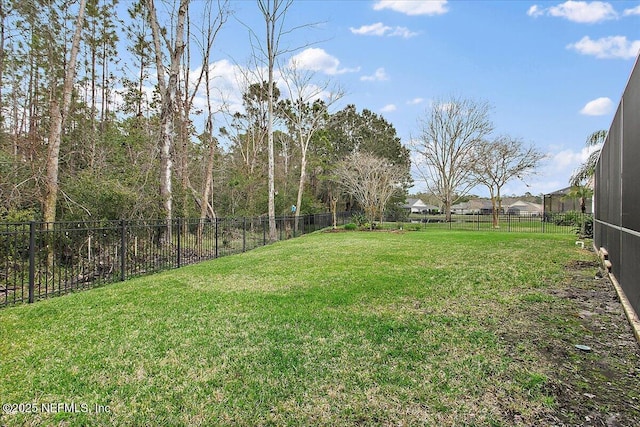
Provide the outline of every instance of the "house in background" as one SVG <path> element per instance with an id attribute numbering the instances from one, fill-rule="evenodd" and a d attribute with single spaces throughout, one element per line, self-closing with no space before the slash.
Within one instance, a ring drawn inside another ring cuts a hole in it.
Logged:
<path id="1" fill-rule="evenodd" d="M 493 212 L 493 208 L 491 200 L 485 199 L 471 199 L 471 200 L 452 205 L 451 212 L 455 214 L 490 214 Z"/>
<path id="2" fill-rule="evenodd" d="M 543 206 L 539 204 L 533 203 L 511 198 L 503 199 L 503 203 L 501 205 L 500 214 L 520 215 L 541 216 L 543 212 Z M 477 199 L 472 199 L 467 202 L 459 203 L 452 206 L 452 213 L 459 214 L 473 214 L 488 215 L 493 213 L 493 206 L 490 199 Z"/>
<path id="3" fill-rule="evenodd" d="M 566 196 L 571 191 L 572 187 L 567 187 L 545 195 L 544 196 L 544 212 L 549 213 L 562 213 L 570 211 L 581 211 L 580 200 L 577 198 L 570 198 Z M 592 197 L 585 200 L 586 213 L 593 214 L 593 206 Z"/>
<path id="4" fill-rule="evenodd" d="M 439 212 L 439 208 L 436 206 L 424 203 L 421 199 L 409 198 L 402 207 L 410 213 L 425 214 L 433 214 Z"/>
<path id="5" fill-rule="evenodd" d="M 506 212 L 507 214 L 514 215 L 541 216 L 543 213 L 543 205 L 519 200 L 507 206 Z"/>

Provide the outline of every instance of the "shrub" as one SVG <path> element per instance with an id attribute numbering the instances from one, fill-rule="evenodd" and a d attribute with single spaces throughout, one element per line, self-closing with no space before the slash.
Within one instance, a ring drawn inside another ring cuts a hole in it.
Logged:
<path id="1" fill-rule="evenodd" d="M 353 224 L 354 222 L 356 226 L 361 227 L 368 223 L 368 220 L 365 214 L 362 213 L 352 214 L 352 218 Z"/>
<path id="2" fill-rule="evenodd" d="M 357 229 L 357 225 L 354 223 L 347 223 L 349 224 L 345 224 L 344 227 L 345 230 L 355 230 Z"/>
<path id="3" fill-rule="evenodd" d="M 580 212 L 576 211 L 569 211 L 564 213 L 558 214 L 554 214 L 553 221 L 556 225 L 561 226 L 577 226 L 581 225 L 586 215 Z"/>
<path id="4" fill-rule="evenodd" d="M 590 239 L 593 238 L 593 216 L 585 216 L 580 219 L 578 223 L 574 225 L 574 230 L 580 238 L 586 238 Z"/>

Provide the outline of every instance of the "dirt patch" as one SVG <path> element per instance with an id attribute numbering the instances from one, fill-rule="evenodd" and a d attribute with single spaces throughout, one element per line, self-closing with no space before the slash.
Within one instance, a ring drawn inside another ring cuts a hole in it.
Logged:
<path id="1" fill-rule="evenodd" d="M 554 408 L 535 424 L 559 426 L 640 426 L 640 347 L 636 341 L 614 288 L 596 261 L 574 261 L 565 267 L 565 279 L 553 284 L 534 298 L 527 299 L 530 319 L 520 317 L 526 312 L 513 314 L 519 318 L 515 324 L 531 328 L 526 335 L 513 326 L 506 326 L 500 333 L 506 345 L 529 345 L 534 353 L 547 363 L 548 377 L 543 392 L 554 399 Z"/>

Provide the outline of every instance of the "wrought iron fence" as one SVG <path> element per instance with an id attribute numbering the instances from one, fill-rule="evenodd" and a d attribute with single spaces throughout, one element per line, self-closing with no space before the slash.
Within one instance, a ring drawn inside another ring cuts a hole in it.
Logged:
<path id="1" fill-rule="evenodd" d="M 560 234 L 576 234 L 584 236 L 588 236 L 592 233 L 593 215 L 573 211 L 561 213 L 530 214 L 526 213 L 514 214 L 501 214 L 497 216 L 498 222 L 494 224 L 493 215 L 484 213 L 466 214 L 453 214 L 448 222 L 444 214 L 436 215 L 430 215 L 413 214 L 408 217 L 405 222 L 399 222 L 404 226 L 417 229 L 423 228 L 430 229 L 467 230 L 514 232 L 526 232 Z"/>
<path id="2" fill-rule="evenodd" d="M 250 250 L 268 244 L 268 217 L 251 218 L 228 218 L 212 220 L 178 219 L 168 221 L 106 221 L 45 223 L 39 222 L 0 224 L 0 307 L 18 303 L 28 302 L 90 288 L 112 282 L 165 270 Z M 294 217 L 276 217 L 277 239 L 284 240 L 312 232 L 332 225 L 333 219 L 331 213 L 300 216 L 297 229 Z M 344 224 L 351 214 L 341 212 L 337 217 L 339 226 Z"/>
<path id="3" fill-rule="evenodd" d="M 0 223 L 0 307 L 18 303 L 28 302 L 91 288 L 109 283 L 247 251 L 268 244 L 268 217 L 251 218 L 228 218 L 212 220 L 186 219 L 175 219 L 168 225 L 166 221 L 109 221 L 38 223 Z M 513 232 L 557 233 L 567 234 L 591 231 L 592 215 L 570 212 L 559 214 L 535 215 L 499 215 L 499 227 L 494 227 L 492 214 L 452 215 L 451 221 L 446 221 L 444 215 L 411 215 L 400 220 L 394 218 L 384 224 L 383 228 L 469 230 Z M 276 217 L 277 240 L 285 240 L 331 226 L 333 222 L 332 213 L 300 216 L 297 229 L 294 217 Z M 352 213 L 344 212 L 337 215 L 338 226 L 352 221 Z"/>

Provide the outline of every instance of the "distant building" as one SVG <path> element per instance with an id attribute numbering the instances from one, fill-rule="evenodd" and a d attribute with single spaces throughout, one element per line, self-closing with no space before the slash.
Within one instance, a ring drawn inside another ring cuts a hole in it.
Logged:
<path id="1" fill-rule="evenodd" d="M 580 200 L 577 198 L 571 198 L 566 196 L 571 190 L 572 187 L 567 187 L 548 194 L 544 194 L 544 213 L 562 213 L 570 211 L 581 211 Z M 590 197 L 585 200 L 586 213 L 593 213 L 593 208 L 592 197 Z"/>
<path id="2" fill-rule="evenodd" d="M 507 206 L 507 214 L 514 215 L 542 216 L 543 212 L 543 205 L 519 200 Z"/>
<path id="3" fill-rule="evenodd" d="M 543 211 L 543 205 L 524 201 L 512 198 L 505 198 L 501 204 L 500 209 L 500 214 L 521 215 L 534 215 L 532 216 L 542 215 Z M 472 199 L 467 202 L 458 203 L 452 206 L 452 213 L 459 214 L 483 214 L 485 215 L 492 214 L 493 210 L 493 206 L 490 199 Z M 498 209 L 498 205 L 496 205 L 496 209 Z"/>
<path id="4" fill-rule="evenodd" d="M 439 208 L 436 206 L 424 203 L 421 199 L 409 198 L 403 206 L 403 208 L 411 213 L 424 214 L 431 214 L 439 212 Z"/>
<path id="5" fill-rule="evenodd" d="M 455 214 L 490 214 L 493 212 L 493 208 L 491 200 L 483 199 L 472 199 L 466 202 L 462 202 L 457 204 L 452 205 L 451 212 Z"/>

